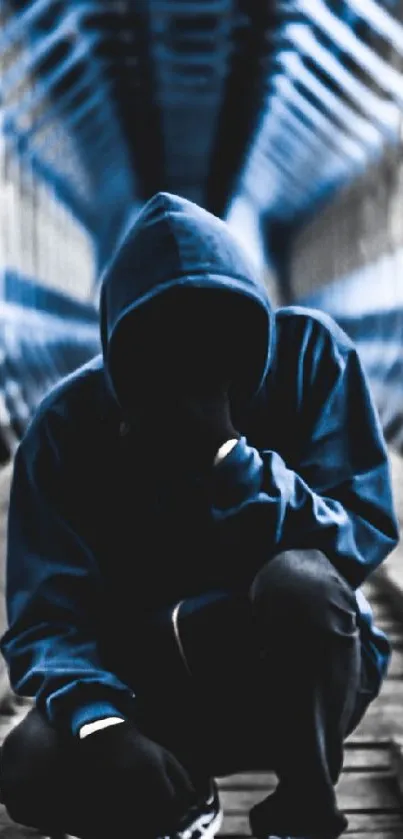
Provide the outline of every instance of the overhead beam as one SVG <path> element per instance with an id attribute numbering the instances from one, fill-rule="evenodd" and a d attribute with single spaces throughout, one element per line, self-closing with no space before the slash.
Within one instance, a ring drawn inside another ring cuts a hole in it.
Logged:
<path id="1" fill-rule="evenodd" d="M 367 73 L 402 109 L 403 105 L 403 76 L 385 60 L 379 56 L 356 36 L 346 24 L 333 14 L 321 0 L 295 0 L 297 7 L 317 26 L 346 53 Z"/>
<path id="2" fill-rule="evenodd" d="M 385 138 L 393 142 L 397 141 L 400 123 L 400 108 L 393 102 L 385 101 L 378 96 L 348 70 L 321 45 L 307 24 L 290 24 L 285 29 L 287 40 L 295 46 L 299 52 L 311 58 L 355 103 L 361 111 L 367 114 L 375 124 L 379 126 Z"/>
<path id="3" fill-rule="evenodd" d="M 342 124 L 344 128 L 356 137 L 368 150 L 377 151 L 382 147 L 383 139 L 380 129 L 376 127 L 367 119 L 362 116 L 333 92 L 307 68 L 301 57 L 296 51 L 285 50 L 276 55 L 276 63 L 283 67 L 295 86 L 300 86 L 304 88 L 315 98 L 318 107 L 330 114 L 332 119 Z"/>

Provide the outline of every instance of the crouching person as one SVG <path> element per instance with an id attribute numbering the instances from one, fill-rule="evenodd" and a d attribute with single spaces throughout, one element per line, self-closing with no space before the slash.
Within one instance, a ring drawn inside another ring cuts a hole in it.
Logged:
<path id="1" fill-rule="evenodd" d="M 34 707 L 6 738 L 0 754 L 0 795 L 12 819 L 51 834 L 65 832 L 85 839 L 125 835 L 209 839 L 220 829 L 221 811 L 215 778 L 242 770 L 266 769 L 275 771 L 279 785 L 249 813 L 255 839 L 273 836 L 336 839 L 348 825 L 338 806 L 335 787 L 343 766 L 343 744 L 381 688 L 390 653 L 388 640 L 376 627 L 360 587 L 398 541 L 385 443 L 354 345 L 329 317 L 314 311 L 292 307 L 275 311 L 226 224 L 190 202 L 162 192 L 152 199 L 129 227 L 103 276 L 100 318 L 102 354 L 60 383 L 43 401 L 17 451 L 10 501 L 7 570 L 8 627 L 0 642 L 15 692 L 36 698 Z"/>

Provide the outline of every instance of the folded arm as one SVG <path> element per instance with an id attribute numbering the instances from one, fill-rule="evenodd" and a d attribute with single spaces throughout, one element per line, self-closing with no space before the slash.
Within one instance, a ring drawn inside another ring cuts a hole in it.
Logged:
<path id="1" fill-rule="evenodd" d="M 286 549 L 311 547 L 323 550 L 353 588 L 358 588 L 398 542 L 398 527 L 392 499 L 388 458 L 382 433 L 363 370 L 355 348 L 341 330 L 337 330 L 337 339 L 319 323 L 311 334 L 311 352 L 318 360 L 303 374 L 311 380 L 305 383 L 305 400 L 299 426 L 287 431 L 301 440 L 298 464 L 291 469 L 277 451 L 254 448 L 243 436 L 214 470 L 210 480 L 212 514 L 217 532 L 222 541 L 224 561 L 232 564 L 241 579 L 253 575 L 270 556 Z"/>

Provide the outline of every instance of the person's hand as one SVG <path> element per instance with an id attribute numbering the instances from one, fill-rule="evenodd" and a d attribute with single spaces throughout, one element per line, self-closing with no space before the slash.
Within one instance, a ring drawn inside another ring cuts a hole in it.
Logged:
<path id="1" fill-rule="evenodd" d="M 126 817 L 128 825 L 135 823 L 137 830 L 145 835 L 165 835 L 175 828 L 180 818 L 196 799 L 196 792 L 186 771 L 175 757 L 167 750 L 141 733 L 131 721 L 125 721 L 120 724 L 101 729 L 90 734 L 79 742 L 80 753 L 88 768 L 87 776 L 95 800 L 102 800 L 102 795 L 112 795 L 119 809 L 119 823 L 123 823 Z"/>

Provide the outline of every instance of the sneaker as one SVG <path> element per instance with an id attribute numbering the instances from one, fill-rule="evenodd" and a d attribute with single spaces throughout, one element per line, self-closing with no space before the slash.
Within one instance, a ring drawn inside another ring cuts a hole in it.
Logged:
<path id="1" fill-rule="evenodd" d="M 210 787 L 210 791 L 204 801 L 192 807 L 185 816 L 174 835 L 170 837 L 164 837 L 164 839 L 213 839 L 221 828 L 223 817 L 223 811 L 220 803 L 218 789 L 215 781 L 211 781 Z"/>

